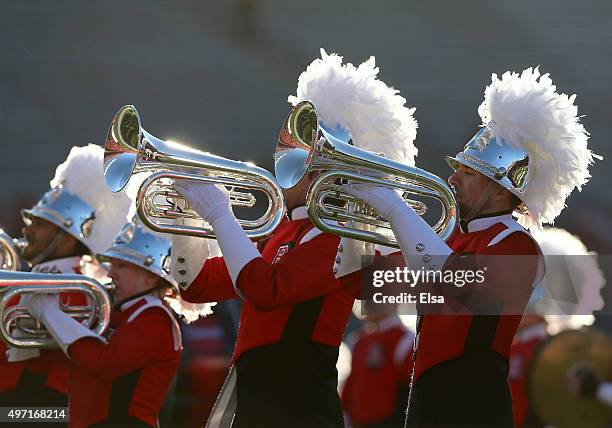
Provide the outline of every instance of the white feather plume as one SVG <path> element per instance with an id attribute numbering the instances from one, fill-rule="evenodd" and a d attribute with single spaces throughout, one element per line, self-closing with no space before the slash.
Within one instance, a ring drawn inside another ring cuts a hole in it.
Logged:
<path id="1" fill-rule="evenodd" d="M 175 313 L 181 315 L 184 322 L 188 324 L 193 322 L 202 317 L 208 316 L 213 313 L 213 307 L 217 304 L 216 302 L 206 303 L 192 303 L 185 300 L 178 296 L 176 297 L 166 297 L 165 300 Z"/>
<path id="2" fill-rule="evenodd" d="M 413 166 L 418 151 L 413 143 L 416 137 L 418 123 L 413 116 L 415 109 L 405 107 L 406 100 L 399 95 L 399 91 L 388 86 L 377 78 L 379 70 L 375 65 L 375 57 L 371 57 L 357 67 L 349 63 L 343 65 L 341 56 L 334 54 L 329 55 L 321 48 L 321 58 L 313 61 L 299 77 L 296 95 L 287 97 L 292 106 L 306 100 L 313 102 L 323 122 L 331 126 L 340 125 L 348 130 L 355 146 L 370 151 L 385 153 L 386 157 Z"/>
<path id="3" fill-rule="evenodd" d="M 107 250 L 125 223 L 125 216 L 130 206 L 130 199 L 124 192 L 112 193 L 105 184 L 103 173 L 103 162 L 104 148 L 93 144 L 82 147 L 72 147 L 66 160 L 58 166 L 54 178 L 49 182 L 52 188 L 61 185 L 69 192 L 76 195 L 95 209 L 95 220 L 92 230 L 92 234 L 83 240 L 93 253 L 98 253 Z"/>
<path id="4" fill-rule="evenodd" d="M 551 289 L 555 289 L 557 293 L 563 294 L 568 291 L 577 298 L 576 302 L 566 302 L 545 298 L 540 302 L 531 302 L 536 311 L 545 317 L 549 324 L 549 332 L 553 334 L 568 328 L 578 328 L 584 325 L 590 325 L 594 322 L 593 312 L 603 308 L 604 304 L 601 293 L 606 281 L 602 271 L 599 266 L 596 252 L 589 251 L 581 240 L 564 229 L 556 228 L 546 228 L 533 234 L 538 242 L 546 258 L 547 270 L 544 282 L 539 286 Z"/>
<path id="5" fill-rule="evenodd" d="M 587 147 L 588 133 L 580 122 L 574 95 L 559 94 L 548 74 L 541 75 L 537 67 L 525 69 L 520 75 L 514 72 L 505 72 L 499 80 L 496 74 L 492 74 L 492 83 L 485 89 L 485 98 L 478 110 L 484 125 L 488 125 L 492 130 L 494 135 L 513 147 L 522 148 L 530 153 L 528 181 L 523 200 L 530 210 L 529 216 L 521 216 L 520 221 L 526 227 L 534 229 L 541 228 L 542 223 L 552 223 L 564 208 L 566 199 L 576 187 L 579 191 L 590 177 L 588 169 L 593 162 L 594 155 Z"/>

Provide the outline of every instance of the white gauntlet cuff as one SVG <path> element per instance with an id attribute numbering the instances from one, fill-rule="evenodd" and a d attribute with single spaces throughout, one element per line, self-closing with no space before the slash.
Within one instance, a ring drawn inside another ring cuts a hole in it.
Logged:
<path id="1" fill-rule="evenodd" d="M 7 362 L 16 362 L 23 361 L 39 357 L 40 355 L 40 350 L 35 348 L 15 348 L 11 346 L 6 350 Z"/>
<path id="2" fill-rule="evenodd" d="M 340 278 L 362 269 L 367 266 L 367 261 L 372 259 L 375 253 L 375 245 L 373 244 L 345 237 L 342 237 L 339 244 L 337 253 L 333 267 L 333 272 L 336 278 Z M 369 230 L 371 226 L 365 226 L 364 229 L 367 228 Z M 353 222 L 351 221 L 351 228 Z"/>
<path id="3" fill-rule="evenodd" d="M 95 333 L 72 318 L 58 308 L 51 308 L 42 313 L 42 320 L 46 328 L 53 337 L 64 353 L 68 356 L 68 349 L 70 345 L 80 339 L 87 337 L 92 337 L 104 342 L 103 338 L 95 334 Z"/>
<path id="4" fill-rule="evenodd" d="M 197 277 L 210 253 L 209 246 L 210 239 L 173 234 L 172 238 L 171 263 L 170 267 L 171 273 L 178 283 L 181 289 L 186 290 Z M 202 224 L 202 220 L 180 218 L 175 221 L 176 225 L 198 226 Z"/>
<path id="5" fill-rule="evenodd" d="M 450 248 L 413 209 L 406 205 L 401 206 L 395 206 L 393 211 L 388 219 L 391 225 L 405 260 L 407 266 L 414 270 L 424 268 L 426 271 L 430 269 L 435 270 L 441 268 L 448 257 L 453 252 Z"/>
<path id="6" fill-rule="evenodd" d="M 241 292 L 237 287 L 237 279 L 243 267 L 252 260 L 261 256 L 254 243 L 250 240 L 242 229 L 233 215 L 228 215 L 215 220 L 212 225 L 226 265 L 235 288 L 239 296 L 243 297 Z"/>

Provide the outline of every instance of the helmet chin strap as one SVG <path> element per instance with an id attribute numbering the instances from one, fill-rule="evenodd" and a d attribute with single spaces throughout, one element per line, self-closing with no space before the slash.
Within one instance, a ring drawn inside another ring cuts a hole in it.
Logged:
<path id="1" fill-rule="evenodd" d="M 55 234 L 52 240 L 44 250 L 36 255 L 34 258 L 29 261 L 34 266 L 46 260 L 49 255 L 56 249 L 64 232 L 59 229 Z"/>
<path id="2" fill-rule="evenodd" d="M 480 198 L 478 200 L 475 205 L 473 205 L 467 215 L 461 215 L 461 220 L 467 224 L 470 221 L 480 214 L 480 212 L 489 199 L 491 194 L 493 193 L 495 186 L 495 182 L 489 181 L 488 185 L 481 194 Z"/>

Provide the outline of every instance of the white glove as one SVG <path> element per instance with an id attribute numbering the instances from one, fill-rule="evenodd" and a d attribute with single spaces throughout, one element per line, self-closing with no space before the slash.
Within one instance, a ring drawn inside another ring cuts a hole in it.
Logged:
<path id="1" fill-rule="evenodd" d="M 243 267 L 252 260 L 262 256 L 239 225 L 230 207 L 229 192 L 221 185 L 202 184 L 192 180 L 178 180 L 175 185 L 180 194 L 186 198 L 193 209 L 206 221 L 211 225 L 222 253 L 233 283 L 238 295 L 242 297 L 241 291 L 236 288 L 236 282 L 239 274 Z"/>
<path id="2" fill-rule="evenodd" d="M 354 184 L 342 186 L 344 191 L 367 203 L 377 211 L 381 216 L 390 221 L 392 216 L 396 215 L 397 211 L 407 205 L 401 195 L 396 191 L 389 188 L 368 184 Z"/>
<path id="3" fill-rule="evenodd" d="M 226 216 L 234 216 L 230 204 L 229 193 L 224 186 L 217 184 L 214 185 L 193 180 L 177 180 L 174 184 L 176 189 L 188 202 L 191 208 L 208 223 L 211 225 L 217 220 Z"/>
<path id="4" fill-rule="evenodd" d="M 40 321 L 42 321 L 43 314 L 47 311 L 54 308 L 59 309 L 59 294 L 54 294 L 29 293 L 22 296 L 19 304 L 25 306 L 33 317 Z"/>
<path id="5" fill-rule="evenodd" d="M 369 185 L 356 184 L 349 186 L 344 186 L 343 190 L 352 195 L 367 202 L 383 216 L 388 220 L 400 247 L 407 266 L 415 270 L 422 268 L 429 269 L 441 268 L 452 251 L 448 246 L 431 228 L 403 199 L 398 193 L 391 189 Z"/>
<path id="6" fill-rule="evenodd" d="M 57 294 L 31 294 L 26 294 L 21 297 L 19 304 L 27 308 L 31 315 L 41 322 L 43 313 L 50 308 L 59 308 L 59 299 Z M 7 350 L 7 360 L 10 362 L 17 362 L 39 357 L 40 353 L 39 349 L 23 348 L 14 348 L 9 346 Z"/>
<path id="7" fill-rule="evenodd" d="M 80 339 L 86 337 L 92 337 L 102 341 L 103 339 L 59 309 L 59 296 L 56 294 L 27 294 L 21 298 L 20 303 L 24 305 L 32 315 L 44 323 L 47 330 L 53 337 L 64 353 L 68 356 L 68 348 L 71 344 Z"/>

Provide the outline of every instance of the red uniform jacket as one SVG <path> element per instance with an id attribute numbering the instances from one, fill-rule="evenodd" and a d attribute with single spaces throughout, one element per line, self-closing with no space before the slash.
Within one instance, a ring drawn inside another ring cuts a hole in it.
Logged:
<path id="1" fill-rule="evenodd" d="M 0 349 L 3 357 L 0 361 L 0 393 L 13 390 L 18 387 L 23 371 L 27 370 L 35 374 L 47 374 L 46 386 L 64 394 L 68 393 L 69 370 L 70 364 L 68 359 L 61 350 L 41 350 L 39 357 L 16 362 L 8 362 L 5 355 L 7 348 L 4 342 L 0 342 Z M 32 272 L 60 274 L 81 274 L 80 266 L 81 256 L 76 256 L 43 262 L 33 267 Z M 80 293 L 62 293 L 62 302 L 73 305 L 86 305 L 87 301 L 84 295 Z"/>
<path id="2" fill-rule="evenodd" d="M 522 310 L 517 313 L 514 307 L 514 314 L 505 315 L 503 308 L 496 317 L 482 317 L 470 315 L 426 315 L 421 317 L 417 337 L 416 357 L 413 382 L 426 370 L 445 361 L 467 354 L 484 350 L 492 350 L 505 358 L 509 358 L 511 344 L 522 315 Z M 541 253 L 537 244 L 529 234 L 509 215 L 479 218 L 471 221 L 468 226 L 468 232 L 457 229 L 447 242 L 455 254 L 498 255 L 516 255 L 537 256 L 528 258 L 529 264 L 520 266 L 508 266 L 503 277 L 494 277 L 494 284 L 500 293 L 506 292 L 513 293 L 513 301 L 517 302 L 517 295 L 526 306 L 534 285 L 538 283 L 543 273 Z"/>
<path id="3" fill-rule="evenodd" d="M 522 329 L 517 333 L 511 348 L 508 382 L 511 390 L 513 407 L 513 413 L 516 427 L 519 428 L 523 426 L 530 411 L 530 407 L 527 394 L 527 384 L 530 366 L 535 350 L 547 339 L 546 323 L 542 322 Z"/>
<path id="4" fill-rule="evenodd" d="M 258 244 L 262 257 L 250 261 L 238 275 L 237 285 L 245 299 L 242 308 L 237 341 L 232 361 L 236 361 L 242 354 L 251 349 L 280 341 L 295 304 L 323 296 L 323 301 L 311 328 L 299 333 L 308 335 L 306 339 L 326 345 L 338 347 L 347 324 L 354 300 L 359 291 L 359 284 L 345 285 L 334 277 L 332 270 L 339 240 L 337 236 L 322 233 L 308 220 L 305 207 L 293 209 L 292 216 L 293 220 L 285 219 L 270 238 Z M 198 276 L 188 289 L 182 293 L 186 300 L 194 302 L 219 301 L 238 297 L 222 257 L 216 257 L 207 260 Z"/>
<path id="5" fill-rule="evenodd" d="M 68 350 L 72 363 L 69 396 L 70 428 L 86 427 L 104 421 L 110 426 L 120 424 L 135 418 L 153 427 L 158 425 L 158 415 L 180 363 L 181 347 L 179 328 L 173 316 L 158 298 L 147 295 L 124 303 L 112 314 L 110 336 L 107 344 L 89 336 L 74 342 Z"/>
<path id="6" fill-rule="evenodd" d="M 407 400 L 413 361 L 413 346 L 414 336 L 412 332 L 406 328 L 397 316 L 392 316 L 378 323 L 375 331 L 368 331 L 366 327 L 359 337 L 353 348 L 351 370 L 341 394 L 343 408 L 350 421 L 352 426 L 360 426 L 391 421 L 398 413 L 403 424 L 403 415 Z"/>
<path id="7" fill-rule="evenodd" d="M 484 289 L 483 294 L 475 299 L 496 299 L 503 303 L 506 293 L 512 303 L 512 311 L 501 307 L 498 314 L 492 317 L 464 314 L 449 314 L 421 315 L 418 320 L 413 383 L 425 371 L 434 366 L 460 356 L 484 350 L 493 351 L 505 358 L 509 358 L 511 344 L 522 315 L 522 310 L 528 301 L 534 286 L 540 281 L 544 271 L 540 248 L 528 233 L 509 214 L 480 218 L 470 221 L 467 233 L 458 227 L 447 242 L 453 253 L 442 270 L 465 269 L 460 255 L 498 256 L 530 256 L 520 258 L 521 266 L 512 266 L 512 258 L 497 258 L 502 264 L 509 263 L 504 268 L 504 276 L 489 274 L 490 282 Z M 363 271 L 343 278 L 345 284 L 354 284 L 363 281 Z M 466 289 L 452 286 L 444 289 L 446 293 L 460 293 Z M 434 304 L 428 307 L 438 306 Z"/>

